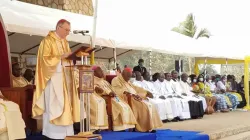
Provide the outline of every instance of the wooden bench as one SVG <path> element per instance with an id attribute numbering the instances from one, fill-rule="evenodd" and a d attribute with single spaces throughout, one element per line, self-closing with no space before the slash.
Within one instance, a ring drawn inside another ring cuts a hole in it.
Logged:
<path id="1" fill-rule="evenodd" d="M 34 85 L 29 85 L 25 87 L 18 87 L 12 88 L 0 87 L 0 90 L 5 98 L 18 104 L 20 108 L 22 115 L 22 116 L 24 120 L 26 125 L 26 128 L 31 129 L 29 130 L 36 131 L 37 129 L 37 124 L 35 119 L 32 119 L 32 109 L 33 95 L 35 87 Z"/>

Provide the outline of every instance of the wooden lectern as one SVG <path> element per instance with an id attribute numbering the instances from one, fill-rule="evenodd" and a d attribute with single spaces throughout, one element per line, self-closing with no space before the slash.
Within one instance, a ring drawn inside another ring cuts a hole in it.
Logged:
<path id="1" fill-rule="evenodd" d="M 92 139 L 101 139 L 101 136 L 99 135 L 93 135 L 91 131 L 90 133 L 90 94 L 94 92 L 94 74 L 92 70 L 91 71 L 91 66 L 87 64 L 87 58 L 94 49 L 90 47 L 82 46 L 84 47 L 81 47 L 75 51 L 70 55 L 66 58 L 69 60 L 71 60 L 74 62 L 74 66 L 72 67 L 76 67 L 79 71 L 79 82 L 80 102 L 80 132 L 78 135 L 74 136 L 66 137 L 66 140 L 82 139 L 86 139 L 87 140 L 91 138 Z M 84 107 L 86 111 L 86 123 L 85 125 L 84 122 L 85 117 L 84 115 Z M 76 61 L 81 61 L 81 65 L 76 65 Z M 86 129 L 85 131 L 84 127 L 86 124 Z"/>

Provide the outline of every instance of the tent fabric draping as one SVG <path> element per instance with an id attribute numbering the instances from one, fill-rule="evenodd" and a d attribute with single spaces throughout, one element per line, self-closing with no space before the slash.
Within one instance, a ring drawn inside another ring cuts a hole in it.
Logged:
<path id="1" fill-rule="evenodd" d="M 4 0 L 0 0 L 0 13 L 2 16 L 7 30 L 9 35 L 10 45 L 10 51 L 15 54 L 23 55 L 27 54 L 30 55 L 34 55 L 37 53 L 37 49 L 42 38 L 47 35 L 49 30 L 54 30 L 57 21 L 62 18 L 69 20 L 71 22 L 72 30 L 89 30 L 91 35 L 92 29 L 93 17 L 86 16 L 82 15 L 49 8 L 26 3 L 16 1 Z M 170 31 L 166 32 L 164 36 L 155 36 L 155 34 L 149 34 L 146 36 L 142 36 L 142 34 L 146 34 L 140 30 L 133 30 L 130 35 L 125 35 L 124 40 L 119 38 L 124 37 L 124 33 L 122 31 L 114 32 L 117 28 L 112 28 L 112 21 L 107 21 L 108 14 L 102 15 L 103 9 L 105 9 L 104 5 L 100 1 L 100 9 L 98 12 L 99 16 L 98 16 L 96 40 L 95 42 L 96 46 L 102 46 L 103 49 L 99 48 L 99 52 L 95 54 L 96 58 L 106 59 L 110 61 L 113 57 L 113 48 L 117 48 L 117 55 L 122 54 L 136 50 L 153 51 L 162 53 L 166 53 L 180 55 L 187 55 L 192 57 L 199 56 L 204 56 L 188 49 L 192 47 L 195 48 L 193 44 L 194 40 Z M 90 38 L 87 36 L 83 37 L 82 35 L 69 34 L 68 39 L 73 50 L 81 46 L 82 43 L 86 44 L 90 44 Z M 138 37 L 134 36 L 134 34 L 139 35 Z M 183 45 L 186 48 L 182 49 Z M 115 35 L 114 33 L 120 33 Z M 133 40 L 129 39 L 133 37 Z"/>
<path id="2" fill-rule="evenodd" d="M 119 7 L 107 9 L 105 1 L 99 1 L 98 12 L 98 17 L 96 39 L 96 45 L 106 47 L 105 51 L 109 50 L 109 56 L 103 57 L 109 59 L 113 57 L 113 48 L 118 48 L 117 50 L 122 49 L 122 54 L 128 50 L 137 50 L 152 51 L 171 54 L 182 55 L 193 57 L 203 57 L 228 58 L 235 58 L 243 60 L 246 55 L 246 51 L 239 50 L 235 53 L 226 54 L 221 52 L 221 51 L 225 51 L 225 46 L 229 45 L 228 40 L 220 41 L 223 43 L 218 44 L 218 40 L 208 39 L 210 40 L 202 39 L 198 39 L 198 40 L 184 36 L 174 32 L 170 31 L 169 26 L 165 27 L 166 22 L 154 22 L 160 26 L 149 25 L 153 23 L 147 23 L 148 19 L 155 20 L 159 20 L 159 16 L 148 14 L 147 16 L 143 15 L 143 11 L 138 11 L 138 13 L 128 13 L 128 16 L 125 16 L 117 14 L 113 10 L 118 9 Z M 41 38 L 47 34 L 49 30 L 53 30 L 56 23 L 59 19 L 64 18 L 71 21 L 72 30 L 89 30 L 91 35 L 92 29 L 93 17 L 86 16 L 78 14 L 63 11 L 30 4 L 17 1 L 1 0 L 0 3 L 0 12 L 3 18 L 7 31 L 17 33 L 11 36 L 10 35 L 11 49 L 18 50 L 19 53 L 27 49 L 21 49 L 25 47 L 31 47 L 40 43 Z M 76 43 L 89 43 L 89 37 L 86 36 L 70 34 L 68 38 L 75 50 L 82 45 Z M 136 22 L 125 22 L 130 20 L 131 16 L 141 16 L 140 20 Z M 238 39 L 233 44 L 244 45 Z M 217 49 L 217 45 L 222 46 L 220 51 L 213 51 Z M 28 51 L 28 53 L 37 53 L 36 49 Z M 215 48 L 208 51 L 203 48 Z M 31 44 L 32 40 L 37 42 Z M 98 58 L 102 56 L 94 55 Z M 33 38 L 29 40 L 26 38 L 32 38 Z M 26 41 L 20 41 L 21 39 Z M 11 43 L 13 42 L 19 42 L 17 43 Z M 30 44 L 24 44 L 29 42 Z"/>
<path id="3" fill-rule="evenodd" d="M 201 39 L 196 40 L 171 31 L 169 24 L 166 28 L 166 20 L 159 22 L 162 17 L 160 13 L 156 15 L 152 13 L 145 14 L 143 10 L 135 12 L 132 10 L 128 10 L 129 14 L 127 15 L 121 15 L 112 10 L 120 8 L 116 7 L 113 9 L 108 9 L 105 5 L 105 1 L 100 1 L 98 12 L 97 32 L 95 44 L 98 46 L 104 46 L 103 49 L 99 49 L 95 56 L 101 58 L 111 60 L 113 57 L 113 48 L 117 48 L 117 52 L 121 48 L 121 55 L 129 50 L 137 50 L 152 51 L 194 57 L 217 58 L 216 60 L 208 60 L 208 63 L 223 63 L 223 60 L 218 59 L 228 59 L 228 64 L 238 62 L 245 60 L 245 75 L 247 81 L 249 57 L 246 57 L 250 51 L 250 42 L 247 36 L 241 36 L 240 38 L 236 38 L 228 36 L 223 38 L 217 38 L 215 36 L 207 40 Z M 91 17 L 39 6 L 16 1 L 4 0 L 0 0 L 0 12 L 3 18 L 6 27 L 10 37 L 10 50 L 18 51 L 16 53 L 22 54 L 25 51 L 29 53 L 36 54 L 38 46 L 43 36 L 47 35 L 49 30 L 54 30 L 57 21 L 62 18 L 69 20 L 71 22 L 72 30 L 89 30 L 91 35 L 92 30 L 93 18 Z M 90 44 L 90 36 L 85 36 L 70 34 L 68 39 L 73 50 L 81 46 L 81 43 Z M 132 18 L 129 16 L 140 17 L 140 19 L 135 22 L 131 21 Z M 155 21 L 153 26 L 148 20 Z M 30 46 L 31 47 L 37 48 L 29 50 Z M 102 52 L 106 50 L 106 54 Z M 15 33 L 14 36 L 10 34 Z M 25 47 L 29 47 L 29 48 L 23 49 Z"/>

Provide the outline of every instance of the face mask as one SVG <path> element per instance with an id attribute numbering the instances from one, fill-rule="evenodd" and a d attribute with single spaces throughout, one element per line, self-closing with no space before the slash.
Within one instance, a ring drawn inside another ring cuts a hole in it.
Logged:
<path id="1" fill-rule="evenodd" d="M 223 79 L 223 82 L 227 82 L 227 80 L 225 79 Z"/>
<path id="2" fill-rule="evenodd" d="M 187 82 L 187 83 L 191 83 L 191 81 L 188 77 Z"/>
<path id="3" fill-rule="evenodd" d="M 203 82 L 203 78 L 199 78 L 199 81 Z"/>
<path id="4" fill-rule="evenodd" d="M 193 79 L 193 82 L 197 82 L 197 79 Z"/>

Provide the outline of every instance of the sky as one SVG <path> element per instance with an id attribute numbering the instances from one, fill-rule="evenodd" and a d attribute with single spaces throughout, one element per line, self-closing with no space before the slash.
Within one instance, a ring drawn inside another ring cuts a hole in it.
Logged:
<path id="1" fill-rule="evenodd" d="M 174 0 L 99 0 L 98 14 L 99 18 L 102 18 L 102 15 L 108 15 L 110 17 L 104 16 L 109 23 L 122 23 L 112 27 L 116 28 L 116 26 L 127 24 L 127 27 L 137 27 L 141 31 L 146 29 L 157 30 L 164 25 L 165 29 L 170 29 L 175 26 L 180 22 L 184 20 L 189 13 L 193 13 L 195 16 L 195 21 L 199 28 L 207 28 L 211 32 L 213 36 L 223 37 L 228 36 L 248 36 L 250 29 L 250 22 L 249 18 L 250 10 L 248 5 L 250 4 L 247 0 L 243 0 L 239 1 L 235 0 Z"/>
<path id="2" fill-rule="evenodd" d="M 240 56 L 247 55 L 250 50 L 250 41 L 248 41 L 250 37 L 249 32 L 250 34 L 250 9 L 249 7 L 250 1 L 244 0 L 236 1 L 238 0 L 163 0 L 99 0 L 97 27 L 97 35 L 106 37 L 107 38 L 112 38 L 119 41 L 123 41 L 140 45 L 152 45 L 150 46 L 158 45 L 164 42 L 164 39 L 169 41 L 167 35 L 173 27 L 178 26 L 179 23 L 184 20 L 189 13 L 193 13 L 195 17 L 195 22 L 198 27 L 198 30 L 202 28 L 206 28 L 211 32 L 212 36 L 209 40 L 205 39 L 200 39 L 202 42 L 199 47 L 203 47 L 209 50 L 217 50 L 217 55 L 225 53 L 231 56 L 235 55 Z M 228 50 L 229 47 L 237 48 L 232 51 Z M 217 71 L 220 71 L 218 66 L 216 66 Z M 98 30 L 102 30 L 102 32 L 98 34 Z"/>

